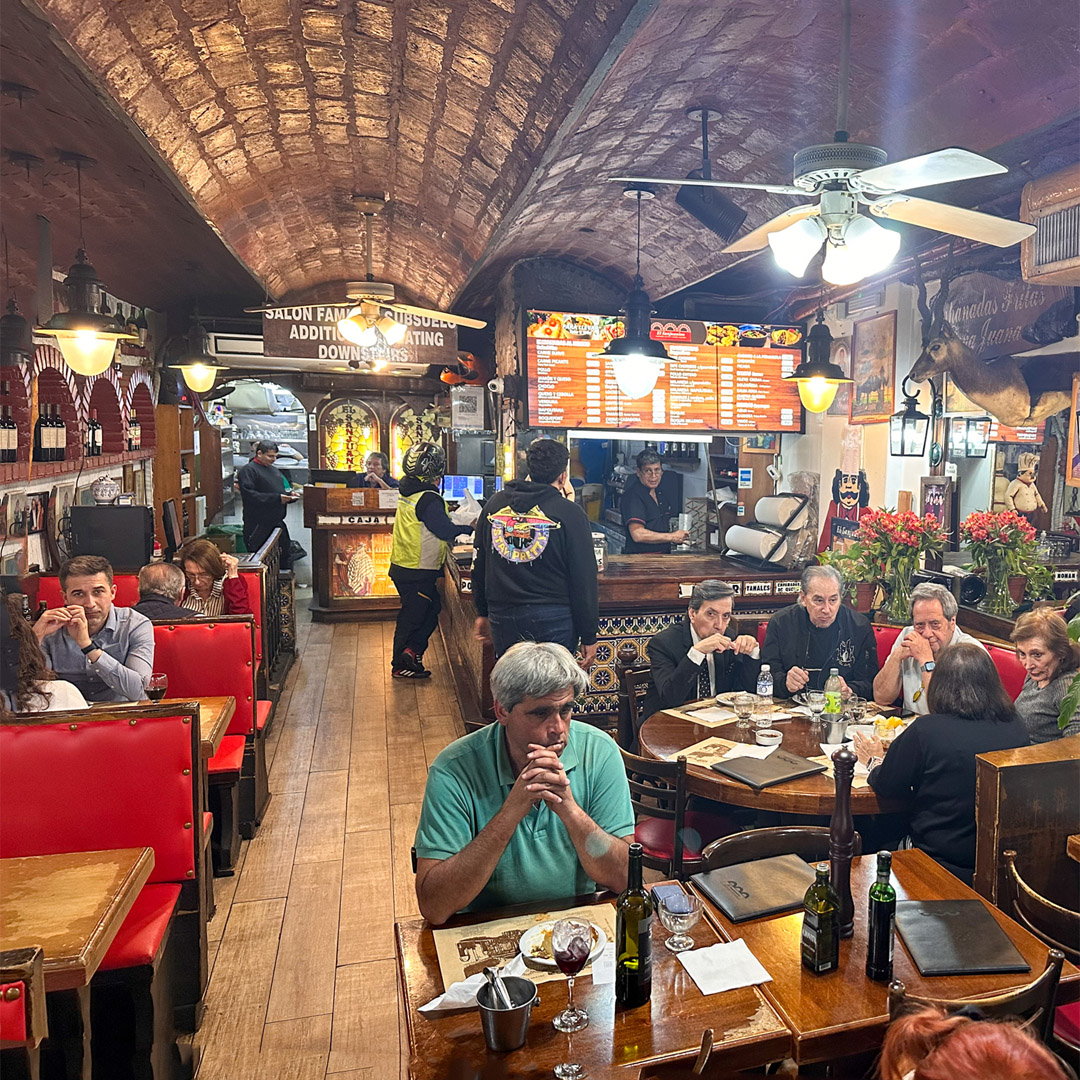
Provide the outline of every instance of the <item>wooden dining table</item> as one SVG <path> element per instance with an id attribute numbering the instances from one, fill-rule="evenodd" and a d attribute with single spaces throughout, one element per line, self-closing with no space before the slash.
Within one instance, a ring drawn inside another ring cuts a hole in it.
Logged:
<path id="1" fill-rule="evenodd" d="M 212 758 L 218 749 L 236 709 L 236 700 L 234 696 L 213 696 L 194 698 L 200 709 L 200 757 L 205 760 Z M 165 698 L 161 704 L 175 704 L 180 706 L 193 699 L 172 699 Z"/>
<path id="2" fill-rule="evenodd" d="M 692 883 L 690 887 L 702 897 L 707 917 L 724 941 L 742 938 L 773 978 L 761 986 L 762 993 L 792 1031 L 794 1061 L 800 1064 L 828 1061 L 878 1048 L 888 1023 L 887 984 L 869 980 L 865 973 L 867 937 L 867 895 L 875 878 L 876 856 L 866 855 L 852 860 L 851 887 L 855 902 L 854 936 L 841 942 L 838 970 L 818 977 L 802 966 L 800 950 L 802 911 L 733 923 Z M 1024 928 L 982 898 L 921 851 L 913 849 L 893 853 L 892 880 L 899 900 L 981 900 L 1031 967 L 1028 973 L 922 976 L 897 935 L 894 950 L 894 978 L 903 982 L 911 994 L 943 999 L 978 996 L 1009 990 L 1033 981 L 1044 969 L 1049 948 Z M 1058 1000 L 1075 1000 L 1080 994 L 1080 970 L 1066 961 Z"/>
<path id="3" fill-rule="evenodd" d="M 0 946 L 5 950 L 41 946 L 44 956 L 44 974 L 50 1035 L 43 1046 L 44 1061 L 50 1065 L 50 1073 L 71 1080 L 90 1080 L 90 1036 L 89 984 L 154 867 L 154 852 L 150 847 L 132 848 L 2 859 L 0 863 Z"/>
<path id="4" fill-rule="evenodd" d="M 652 996 L 649 1004 L 630 1010 L 615 1005 L 613 984 L 594 986 L 589 971 L 577 978 L 574 992 L 575 1004 L 589 1012 L 589 1026 L 572 1036 L 573 1060 L 586 1066 L 589 1080 L 636 1080 L 643 1065 L 696 1056 L 707 1028 L 715 1032 L 713 1058 L 734 1069 L 752 1068 L 790 1056 L 790 1032 L 758 988 L 750 987 L 704 996 L 673 953 L 663 945 L 668 932 L 654 919 Z M 550 1076 L 555 1065 L 568 1060 L 568 1037 L 553 1028 L 551 1019 L 567 1005 L 567 985 L 561 981 L 542 984 L 523 1048 L 500 1055 L 487 1051 L 477 1008 L 425 1015 L 417 1010 L 444 991 L 432 928 L 424 919 L 396 922 L 396 951 L 405 1002 L 410 1054 L 410 1076 L 415 1080 L 442 1080 L 449 1076 L 495 1075 Z M 594 902 L 613 903 L 612 899 L 578 897 L 557 903 L 533 904 L 456 917 L 446 925 L 468 926 L 518 914 L 525 915 Z M 719 941 L 714 928 L 703 918 L 691 932 L 696 949 Z"/>
<path id="5" fill-rule="evenodd" d="M 758 791 L 746 784 L 698 764 L 687 763 L 687 789 L 689 793 L 725 803 L 761 810 L 810 815 L 831 815 L 835 804 L 835 783 L 831 776 L 822 773 L 788 781 Z M 753 728 L 739 728 L 736 720 L 717 726 L 697 724 L 672 711 L 660 711 L 650 716 L 641 727 L 639 737 L 642 756 L 671 761 L 683 750 L 712 736 L 738 743 L 755 743 Z M 814 728 L 808 718 L 796 715 L 775 725 L 783 736 L 781 745 L 785 750 L 804 757 L 820 757 L 823 737 L 820 726 Z M 905 805 L 895 800 L 880 799 L 869 786 L 851 788 L 851 812 L 858 815 L 900 811 Z M 788 703 L 780 702 L 776 707 L 782 711 Z"/>
<path id="6" fill-rule="evenodd" d="M 1080 862 L 1080 834 L 1074 834 L 1067 837 L 1067 853 L 1070 858 L 1075 861 Z"/>

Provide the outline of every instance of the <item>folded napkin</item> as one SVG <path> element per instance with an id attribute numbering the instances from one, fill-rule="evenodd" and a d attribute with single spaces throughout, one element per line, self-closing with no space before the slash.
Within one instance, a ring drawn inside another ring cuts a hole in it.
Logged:
<path id="1" fill-rule="evenodd" d="M 476 991 L 487 982 L 486 976 L 481 972 L 462 981 L 452 984 L 445 992 L 426 1004 L 419 1007 L 419 1013 L 428 1014 L 476 1007 Z M 526 967 L 522 957 L 519 953 L 497 971 L 504 977 L 525 975 Z"/>
<path id="2" fill-rule="evenodd" d="M 679 960 L 695 982 L 702 994 L 708 995 L 771 981 L 771 976 L 750 951 L 742 938 L 729 943 L 720 943 L 704 948 L 677 953 Z"/>
<path id="3" fill-rule="evenodd" d="M 723 707 L 715 705 L 703 708 L 691 710 L 683 710 L 682 714 L 695 723 L 705 726 L 718 726 L 729 722 L 737 718 L 736 713 Z"/>
<path id="4" fill-rule="evenodd" d="M 819 743 L 822 754 L 831 760 L 834 753 L 843 747 L 838 744 L 833 744 Z M 855 767 L 854 776 L 864 776 L 868 775 L 868 768 L 862 763 L 857 761 Z M 852 747 L 848 744 L 844 744 L 846 748 L 850 749 L 854 752 Z"/>
<path id="5" fill-rule="evenodd" d="M 791 707 L 790 711 L 793 716 L 799 716 L 812 719 L 813 715 L 812 710 L 807 706 L 800 706 Z"/>
<path id="6" fill-rule="evenodd" d="M 763 746 L 740 743 L 724 754 L 721 760 L 730 760 L 741 757 L 750 757 L 760 759 L 766 758 L 777 749 L 777 745 L 771 746 Z"/>

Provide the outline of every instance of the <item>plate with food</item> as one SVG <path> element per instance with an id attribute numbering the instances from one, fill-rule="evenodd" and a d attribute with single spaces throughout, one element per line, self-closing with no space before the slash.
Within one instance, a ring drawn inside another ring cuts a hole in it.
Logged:
<path id="1" fill-rule="evenodd" d="M 740 337 L 740 344 L 744 346 L 759 346 L 764 344 L 768 337 L 768 333 L 763 326 L 755 324 L 744 324 L 739 327 Z"/>
<path id="2" fill-rule="evenodd" d="M 553 919 L 536 924 L 524 932 L 519 939 L 519 950 L 527 965 L 546 970 L 559 970 L 552 952 L 552 935 L 555 924 L 558 920 Z M 590 922 L 593 944 L 587 963 L 591 963 L 601 952 L 607 941 L 604 929 Z"/>
<path id="3" fill-rule="evenodd" d="M 745 691 L 729 691 L 717 695 L 715 700 L 720 703 L 727 705 L 733 705 L 736 696 Z"/>
<path id="4" fill-rule="evenodd" d="M 739 345 L 740 334 L 738 326 L 731 324 L 712 324 L 707 327 L 706 334 L 706 343 L 722 347 L 735 347 Z"/>
<path id="5" fill-rule="evenodd" d="M 770 334 L 770 342 L 775 347 L 792 347 L 798 344 L 802 339 L 803 335 L 799 329 L 786 327 L 773 329 Z"/>

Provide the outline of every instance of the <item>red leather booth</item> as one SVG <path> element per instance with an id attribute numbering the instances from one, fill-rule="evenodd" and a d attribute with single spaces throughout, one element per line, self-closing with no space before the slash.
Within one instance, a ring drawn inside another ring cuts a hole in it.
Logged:
<path id="1" fill-rule="evenodd" d="M 1014 649 L 987 644 L 987 649 L 994 663 L 1006 691 L 1014 702 L 1022 689 L 1026 676 L 1026 670 L 1017 658 Z"/>

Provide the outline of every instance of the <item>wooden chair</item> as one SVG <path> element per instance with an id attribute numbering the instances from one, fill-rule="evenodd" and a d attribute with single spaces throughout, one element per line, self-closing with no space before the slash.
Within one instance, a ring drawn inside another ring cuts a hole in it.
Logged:
<path id="1" fill-rule="evenodd" d="M 909 995 L 903 982 L 895 980 L 890 984 L 888 994 L 889 1017 L 892 1021 L 908 1006 L 930 1006 L 950 1013 L 966 1007 L 978 1009 L 988 1019 L 1016 1018 L 1022 1022 L 1021 1026 L 1045 1043 L 1049 1042 L 1053 1027 L 1055 998 L 1065 957 L 1059 950 L 1050 949 L 1045 969 L 1034 981 L 1016 989 L 998 994 L 973 998 L 945 1000 Z"/>
<path id="2" fill-rule="evenodd" d="M 794 854 L 808 862 L 820 862 L 829 860 L 830 829 L 819 826 L 781 826 L 743 831 L 717 840 L 706 847 L 702 854 L 702 870 L 710 870 L 780 855 Z M 854 832 L 854 855 L 861 855 L 861 835 Z"/>
<path id="3" fill-rule="evenodd" d="M 648 691 L 651 679 L 651 671 L 650 667 L 638 668 L 619 667 L 620 697 L 619 731 L 617 741 L 622 748 L 633 750 L 637 748 L 638 742 L 637 734 L 645 718 L 641 717 L 640 710 L 641 703 Z"/>
<path id="4" fill-rule="evenodd" d="M 662 872 L 668 877 L 681 880 L 702 869 L 702 849 L 713 840 L 735 830 L 738 826 L 730 819 L 722 815 L 686 809 L 686 760 L 683 756 L 672 762 L 641 758 L 620 748 L 635 811 L 635 841 L 642 844 L 644 865 Z M 675 837 L 682 838 L 676 845 Z"/>
<path id="5" fill-rule="evenodd" d="M 42 948 L 36 947 L 0 952 L 0 1072 L 6 1080 L 38 1080 L 40 1073 L 40 1043 L 48 1035 Z"/>

